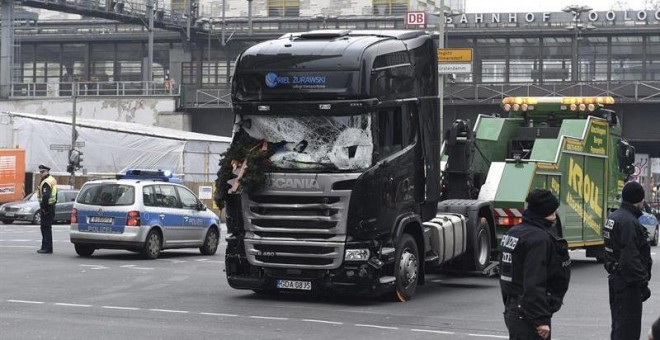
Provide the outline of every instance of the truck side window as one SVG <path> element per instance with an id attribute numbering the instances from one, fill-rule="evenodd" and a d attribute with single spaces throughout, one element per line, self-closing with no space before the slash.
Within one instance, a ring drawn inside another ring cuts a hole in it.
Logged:
<path id="1" fill-rule="evenodd" d="M 404 129 L 401 108 L 397 107 L 398 108 L 389 108 L 378 111 L 378 146 L 380 159 L 385 158 L 403 149 L 403 133 Z"/>

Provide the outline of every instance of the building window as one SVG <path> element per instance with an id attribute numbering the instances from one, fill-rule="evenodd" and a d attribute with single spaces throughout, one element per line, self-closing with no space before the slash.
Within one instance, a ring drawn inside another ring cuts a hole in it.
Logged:
<path id="1" fill-rule="evenodd" d="M 611 39 L 611 81 L 631 81 L 642 80 L 642 36 L 613 36 Z"/>
<path id="2" fill-rule="evenodd" d="M 399 15 L 404 16 L 408 9 L 408 0 L 373 0 L 373 15 Z"/>
<path id="3" fill-rule="evenodd" d="M 268 17 L 296 17 L 300 16 L 300 0 L 268 0 Z"/>

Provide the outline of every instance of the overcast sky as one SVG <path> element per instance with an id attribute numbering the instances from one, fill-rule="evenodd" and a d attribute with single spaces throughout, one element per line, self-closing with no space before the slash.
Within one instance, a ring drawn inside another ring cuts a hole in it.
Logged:
<path id="1" fill-rule="evenodd" d="M 606 11 L 612 9 L 616 3 L 627 3 L 627 7 L 636 10 L 644 9 L 645 0 L 622 0 L 618 1 L 614 0 L 529 0 L 525 1 L 517 0 L 466 0 L 466 13 L 483 13 L 506 12 L 558 12 L 566 6 L 574 4 L 581 5 L 587 5 L 598 11 Z"/>

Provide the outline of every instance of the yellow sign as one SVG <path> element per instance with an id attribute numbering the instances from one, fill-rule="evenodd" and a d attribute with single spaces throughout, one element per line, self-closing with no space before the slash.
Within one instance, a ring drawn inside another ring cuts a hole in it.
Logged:
<path id="1" fill-rule="evenodd" d="M 439 63 L 445 63 L 468 62 L 473 62 L 473 48 L 462 48 L 448 49 L 444 49 L 437 49 L 437 55 Z"/>

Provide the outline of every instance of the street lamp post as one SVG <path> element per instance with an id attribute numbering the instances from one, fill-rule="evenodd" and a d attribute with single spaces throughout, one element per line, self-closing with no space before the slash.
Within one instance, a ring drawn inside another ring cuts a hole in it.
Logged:
<path id="1" fill-rule="evenodd" d="M 579 38 L 579 32 L 583 30 L 590 30 L 595 28 L 589 24 L 585 25 L 581 23 L 581 14 L 589 12 L 593 9 L 590 7 L 585 5 L 581 6 L 575 5 L 571 5 L 562 9 L 563 12 L 569 13 L 573 15 L 572 24 L 566 28 L 574 31 L 573 44 L 572 48 L 573 54 L 571 70 L 571 77 L 572 81 L 576 82 L 580 82 L 579 69 L 579 46 L 578 42 Z"/>

